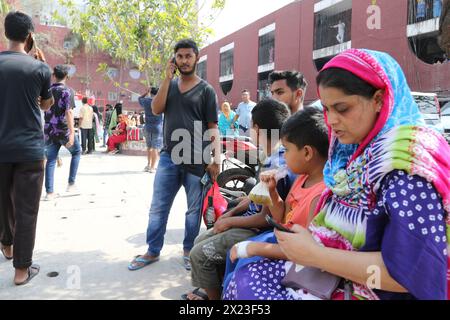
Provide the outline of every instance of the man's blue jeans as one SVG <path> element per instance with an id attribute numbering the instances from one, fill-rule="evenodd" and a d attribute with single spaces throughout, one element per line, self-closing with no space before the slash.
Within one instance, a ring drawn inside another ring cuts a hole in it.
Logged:
<path id="1" fill-rule="evenodd" d="M 46 156 L 47 160 L 45 172 L 45 185 L 47 193 L 54 193 L 54 173 L 57 159 L 61 146 L 63 146 L 62 142 L 57 142 L 51 141 L 46 144 Z M 79 140 L 76 134 L 74 140 L 74 145 L 68 149 L 72 156 L 70 168 L 69 181 L 68 180 L 69 185 L 73 185 L 75 182 L 80 160 L 81 156 L 81 148 Z"/>
<path id="2" fill-rule="evenodd" d="M 185 219 L 185 235 L 183 245 L 185 251 L 188 252 L 193 248 L 195 238 L 198 236 L 201 222 L 201 214 L 204 195 L 201 177 L 196 176 L 187 172 L 180 166 L 173 163 L 169 154 L 164 151 L 161 155 L 154 183 L 154 189 L 152 202 L 149 217 L 149 222 L 147 230 L 148 255 L 159 256 L 163 246 L 169 214 L 174 200 L 181 186 L 184 186 L 186 192 L 188 208 Z"/>

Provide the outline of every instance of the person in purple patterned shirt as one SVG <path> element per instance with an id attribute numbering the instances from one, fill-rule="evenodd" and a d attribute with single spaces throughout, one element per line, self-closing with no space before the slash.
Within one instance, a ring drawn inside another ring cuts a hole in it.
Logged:
<path id="1" fill-rule="evenodd" d="M 61 145 L 68 149 L 72 156 L 67 192 L 77 194 L 75 183 L 77 173 L 81 156 L 81 148 L 79 140 L 74 131 L 74 119 L 71 107 L 71 102 L 72 90 L 66 86 L 69 68 L 65 65 L 59 65 L 54 68 L 54 75 L 56 82 L 50 87 L 55 100 L 55 102 L 51 109 L 45 113 L 45 122 L 44 129 L 46 145 L 46 154 L 47 160 L 45 172 L 45 185 L 47 194 L 44 200 L 49 201 L 55 199 L 54 186 L 54 176 L 55 166 Z"/>

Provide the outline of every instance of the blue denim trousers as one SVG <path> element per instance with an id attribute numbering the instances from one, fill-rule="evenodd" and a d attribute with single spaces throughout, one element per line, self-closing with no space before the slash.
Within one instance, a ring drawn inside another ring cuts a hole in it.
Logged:
<path id="1" fill-rule="evenodd" d="M 48 141 L 45 148 L 47 161 L 45 171 L 45 185 L 47 193 L 54 193 L 54 173 L 57 159 L 61 146 L 65 146 L 62 142 Z M 72 156 L 71 161 L 69 177 L 68 184 L 72 186 L 75 182 L 80 160 L 81 156 L 81 148 L 79 140 L 77 135 L 75 135 L 74 144 L 71 148 L 68 149 Z"/>
<path id="2" fill-rule="evenodd" d="M 186 191 L 188 209 L 185 218 L 185 231 L 183 247 L 186 252 L 190 252 L 193 247 L 195 238 L 198 236 L 201 223 L 201 214 L 204 195 L 204 189 L 201 183 L 201 177 L 196 176 L 185 171 L 182 166 L 173 163 L 169 154 L 164 151 L 161 155 L 154 183 L 154 188 L 153 197 L 149 214 L 149 221 L 147 231 L 148 254 L 155 256 L 159 256 L 163 246 L 169 214 L 174 200 L 182 185 Z"/>
<path id="3" fill-rule="evenodd" d="M 106 146 L 107 138 L 109 137 L 107 128 L 104 128 L 103 135 L 103 145 L 101 146 L 105 147 Z"/>

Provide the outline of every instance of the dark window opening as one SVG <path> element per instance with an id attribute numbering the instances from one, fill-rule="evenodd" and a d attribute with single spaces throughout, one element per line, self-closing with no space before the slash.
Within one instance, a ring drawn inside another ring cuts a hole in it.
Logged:
<path id="1" fill-rule="evenodd" d="M 318 72 L 320 72 L 325 65 L 335 56 L 328 56 L 330 57 L 326 57 L 314 60 L 314 63 Z"/>
<path id="2" fill-rule="evenodd" d="M 438 44 L 437 37 L 437 32 L 431 34 L 423 35 L 409 38 L 409 41 L 411 48 L 418 58 L 428 64 L 434 64 L 446 62 L 447 58 L 445 53 Z"/>
<path id="3" fill-rule="evenodd" d="M 232 90 L 233 83 L 232 79 L 231 81 L 221 82 L 220 84 L 222 91 L 223 92 L 226 97 L 231 90 Z"/>
<path id="4" fill-rule="evenodd" d="M 352 9 L 338 13 L 334 14 L 326 13 L 317 13 L 315 16 L 314 48 L 316 50 L 333 46 L 347 42 L 351 40 L 351 31 L 352 13 Z"/>
<path id="5" fill-rule="evenodd" d="M 234 61 L 234 50 L 229 50 L 220 54 L 220 75 L 221 77 L 226 76 L 233 75 Z"/>
<path id="6" fill-rule="evenodd" d="M 199 63 L 197 67 L 197 75 L 204 80 L 207 80 L 207 61 L 203 61 Z"/>
<path id="7" fill-rule="evenodd" d="M 266 98 L 270 98 L 271 96 L 269 80 L 269 76 L 271 72 L 271 71 L 267 72 L 261 73 L 258 76 L 258 101 L 260 101 Z"/>
<path id="8" fill-rule="evenodd" d="M 275 31 L 273 31 L 259 37 L 259 66 L 274 63 L 275 61 Z"/>

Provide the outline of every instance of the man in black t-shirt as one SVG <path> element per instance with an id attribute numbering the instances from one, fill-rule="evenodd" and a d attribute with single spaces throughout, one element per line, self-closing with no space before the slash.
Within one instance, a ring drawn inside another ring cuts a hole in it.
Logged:
<path id="1" fill-rule="evenodd" d="M 15 271 L 14 281 L 16 285 L 22 285 L 28 283 L 39 271 L 39 266 L 31 264 L 35 240 L 36 226 L 44 175 L 44 138 L 41 120 L 41 110 L 46 111 L 51 107 L 54 101 L 50 90 L 51 80 L 51 70 L 45 63 L 44 55 L 39 49 L 35 48 L 34 58 L 27 54 L 33 49 L 34 43 L 33 37 L 34 27 L 31 18 L 22 12 L 10 12 L 5 19 L 5 34 L 9 41 L 9 47 L 7 51 L 0 53 L 0 207 L 0 233 L 1 251 L 6 259 L 13 259 L 13 264 Z"/>
<path id="2" fill-rule="evenodd" d="M 181 186 L 185 188 L 187 197 L 188 207 L 185 223 L 185 236 L 183 245 L 184 253 L 183 259 L 186 270 L 190 270 L 189 255 L 200 228 L 202 207 L 204 195 L 201 180 L 207 170 L 214 181 L 219 173 L 219 134 L 217 126 L 218 118 L 217 112 L 218 108 L 216 93 L 210 85 L 198 77 L 195 72 L 199 57 L 199 51 L 196 44 L 191 40 L 182 40 L 174 47 L 175 58 L 170 60 L 166 69 L 166 77 L 152 103 L 153 114 L 158 115 L 164 113 L 164 144 L 155 178 L 153 198 L 151 206 L 147 234 L 148 251 L 143 255 L 137 257 L 129 264 L 129 270 L 134 271 L 159 260 L 159 256 L 163 246 L 168 217 L 173 202 Z M 173 79 L 177 69 L 181 77 Z"/>

